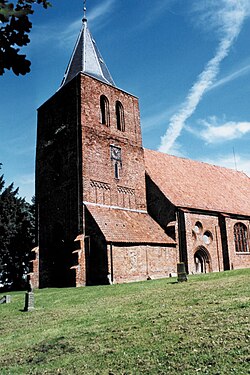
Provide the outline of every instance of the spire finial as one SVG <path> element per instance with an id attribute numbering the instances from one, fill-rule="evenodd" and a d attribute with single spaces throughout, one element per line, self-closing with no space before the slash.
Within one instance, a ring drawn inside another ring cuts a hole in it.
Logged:
<path id="1" fill-rule="evenodd" d="M 83 17 L 82 21 L 85 22 L 87 21 L 86 14 L 86 0 L 84 0 L 83 3 Z"/>

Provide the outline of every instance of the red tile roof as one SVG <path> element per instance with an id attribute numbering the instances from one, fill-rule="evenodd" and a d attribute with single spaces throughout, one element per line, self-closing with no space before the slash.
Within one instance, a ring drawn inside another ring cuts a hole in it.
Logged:
<path id="1" fill-rule="evenodd" d="M 250 178 L 243 173 L 233 170 L 183 158 L 178 157 L 155 151 L 144 149 L 145 163 L 146 172 L 163 193 L 175 206 L 220 212 L 250 216 Z"/>
<path id="2" fill-rule="evenodd" d="M 94 219 L 108 242 L 133 243 L 139 243 L 170 244 L 174 245 L 175 241 L 171 239 L 155 221 L 146 213 L 124 210 L 89 204 L 84 204 Z"/>

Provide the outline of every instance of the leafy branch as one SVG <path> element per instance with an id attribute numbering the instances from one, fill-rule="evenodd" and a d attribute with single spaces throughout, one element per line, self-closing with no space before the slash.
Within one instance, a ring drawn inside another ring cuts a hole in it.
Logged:
<path id="1" fill-rule="evenodd" d="M 30 71 L 31 62 L 26 57 L 26 55 L 20 53 L 20 47 L 26 46 L 30 41 L 28 34 L 29 34 L 32 27 L 32 24 L 29 18 L 34 12 L 33 8 L 35 4 L 41 4 L 46 9 L 51 5 L 49 1 L 45 0 L 18 0 L 15 5 L 6 0 L 0 1 L 0 75 L 4 75 L 5 69 L 11 70 L 17 75 L 21 74 L 24 75 Z"/>

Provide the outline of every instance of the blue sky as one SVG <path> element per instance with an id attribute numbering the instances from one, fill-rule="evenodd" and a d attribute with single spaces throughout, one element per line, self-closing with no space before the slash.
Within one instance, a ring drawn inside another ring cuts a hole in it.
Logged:
<path id="1" fill-rule="evenodd" d="M 90 30 L 117 86 L 139 97 L 140 102 L 141 120 L 144 147 L 155 149 L 181 156 L 241 170 L 250 175 L 250 42 L 250 0 L 153 0 L 87 0 L 87 17 Z M 0 160 L 7 183 L 14 182 L 20 189 L 20 194 L 29 200 L 34 193 L 34 173 L 36 134 L 36 109 L 54 93 L 59 87 L 81 26 L 83 0 L 51 0 L 53 7 L 45 11 L 37 7 L 32 19 L 31 44 L 25 48 L 25 52 L 32 62 L 31 73 L 23 77 L 17 77 L 8 70 L 0 79 L 1 106 L 0 129 Z"/>

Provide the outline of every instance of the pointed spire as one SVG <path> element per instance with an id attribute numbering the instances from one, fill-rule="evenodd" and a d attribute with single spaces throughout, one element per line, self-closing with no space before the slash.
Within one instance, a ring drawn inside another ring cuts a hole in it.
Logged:
<path id="1" fill-rule="evenodd" d="M 88 28 L 86 14 L 86 0 L 84 0 L 83 17 L 82 22 L 82 27 L 79 35 L 72 55 L 68 65 L 63 79 L 60 87 L 64 86 L 67 83 L 75 77 L 79 72 L 85 73 L 104 82 L 115 86 L 115 84 L 101 55 L 91 34 Z"/>
<path id="2" fill-rule="evenodd" d="M 87 22 L 86 13 L 87 9 L 86 8 L 86 0 L 84 0 L 83 13 L 84 11 L 83 19 L 82 20 L 83 22 Z"/>

